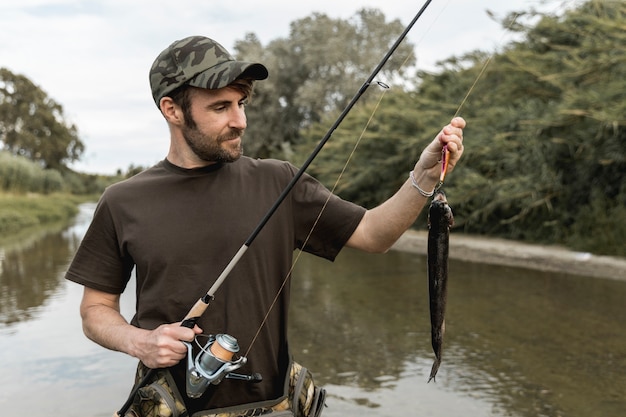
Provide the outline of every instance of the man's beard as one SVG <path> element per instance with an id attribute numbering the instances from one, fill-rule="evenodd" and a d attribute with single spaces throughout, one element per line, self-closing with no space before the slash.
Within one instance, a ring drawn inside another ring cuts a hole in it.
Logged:
<path id="1" fill-rule="evenodd" d="M 201 132 L 195 127 L 184 126 L 182 133 L 187 144 L 197 157 L 204 161 L 211 162 L 233 162 L 240 158 L 243 153 L 242 141 L 236 148 L 232 148 L 224 149 L 221 145 L 227 141 L 238 137 L 243 139 L 244 129 L 231 129 L 229 133 L 212 137 Z"/>

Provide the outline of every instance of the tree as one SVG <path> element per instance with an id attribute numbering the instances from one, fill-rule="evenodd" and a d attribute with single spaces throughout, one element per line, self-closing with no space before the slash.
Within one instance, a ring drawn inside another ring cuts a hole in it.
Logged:
<path id="1" fill-rule="evenodd" d="M 626 255 L 626 247 L 622 241 L 626 231 L 626 103 L 623 92 L 623 81 L 626 76 L 626 2 L 592 0 L 561 16 L 545 16 L 536 27 L 528 31 L 529 50 L 516 56 L 518 62 L 524 60 L 530 51 L 535 51 L 537 58 L 533 78 L 541 80 L 559 92 L 559 99 L 551 102 L 537 118 L 529 123 L 529 127 L 545 145 L 542 154 L 554 177 L 559 179 L 559 192 L 551 203 L 566 215 L 554 216 L 563 225 L 572 226 L 562 239 L 571 246 L 579 249 L 592 250 L 601 247 L 614 254 Z"/>
<path id="2" fill-rule="evenodd" d="M 270 75 L 268 80 L 258 83 L 253 104 L 248 109 L 249 124 L 248 133 L 250 139 L 246 143 L 246 153 L 253 156 L 291 158 L 291 148 L 300 142 L 300 132 L 315 123 L 319 122 L 325 114 L 338 114 L 347 104 L 397 38 L 404 28 L 399 20 L 388 22 L 380 11 L 373 9 L 361 9 L 349 20 L 335 19 L 319 12 L 291 23 L 290 38 L 273 40 L 264 50 L 256 37 L 251 34 L 237 44 L 235 48 L 240 59 L 259 60 L 268 67 Z M 380 74 L 380 79 L 389 84 L 409 70 L 414 62 L 413 46 L 405 42 L 399 48 Z M 367 101 L 369 97 L 363 96 L 363 102 Z"/>
<path id="3" fill-rule="evenodd" d="M 5 68 L 0 68 L 0 140 L 3 148 L 13 154 L 23 156 L 40 163 L 44 168 L 57 169 L 61 170 L 66 168 L 66 164 L 79 159 L 84 149 L 84 145 L 79 138 L 76 126 L 68 123 L 65 119 L 62 106 L 49 97 L 44 91 L 24 76 L 15 74 Z"/>

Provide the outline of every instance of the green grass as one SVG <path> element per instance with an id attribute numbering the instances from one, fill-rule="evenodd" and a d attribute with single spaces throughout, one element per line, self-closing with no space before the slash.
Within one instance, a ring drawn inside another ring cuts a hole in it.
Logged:
<path id="1" fill-rule="evenodd" d="M 80 198 L 67 194 L 51 194 L 47 195 L 35 194 L 22 194 L 0 193 L 0 237 L 5 238 L 11 235 L 18 234 L 29 228 L 60 222 L 64 222 L 68 221 L 76 215 L 78 211 L 78 204 L 86 199 L 84 197 Z"/>

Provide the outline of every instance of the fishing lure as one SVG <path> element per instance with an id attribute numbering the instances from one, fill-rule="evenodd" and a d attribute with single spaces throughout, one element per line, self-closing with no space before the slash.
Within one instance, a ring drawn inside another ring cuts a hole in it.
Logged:
<path id="1" fill-rule="evenodd" d="M 441 162 L 441 169 L 439 181 L 434 191 L 437 192 L 442 186 L 444 182 L 447 172 L 449 164 L 450 152 L 447 145 L 448 144 L 444 145 L 442 149 Z"/>

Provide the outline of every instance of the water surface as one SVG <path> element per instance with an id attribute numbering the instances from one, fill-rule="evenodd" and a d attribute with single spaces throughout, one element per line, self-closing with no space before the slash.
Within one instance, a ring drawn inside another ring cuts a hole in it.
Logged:
<path id="1" fill-rule="evenodd" d="M 435 383 L 426 383 L 434 355 L 430 346 L 425 257 L 397 252 L 374 256 L 346 249 L 334 263 L 307 256 L 300 257 L 294 273 L 290 325 L 291 348 L 297 360 L 313 371 L 317 381 L 328 389 L 328 406 L 323 416 L 394 416 L 401 415 L 491 417 L 581 416 L 622 417 L 626 409 L 626 282 L 470 263 L 451 261 L 447 319 L 443 361 Z M 82 333 L 78 309 L 83 287 L 64 280 L 62 276 L 90 220 L 94 205 L 85 205 L 73 225 L 62 229 L 41 232 L 16 244 L 0 246 L 0 406 L 6 415 L 89 417 L 109 416 L 125 402 L 134 374 L 135 360 L 120 353 L 108 351 L 87 340 Z M 133 312 L 132 285 L 122 299 L 124 315 L 129 318 Z"/>

